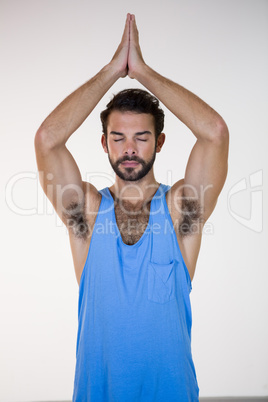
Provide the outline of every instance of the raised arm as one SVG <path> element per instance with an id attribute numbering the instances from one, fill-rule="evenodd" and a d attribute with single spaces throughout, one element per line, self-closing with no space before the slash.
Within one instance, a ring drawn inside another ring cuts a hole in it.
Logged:
<path id="1" fill-rule="evenodd" d="M 89 115 L 101 99 L 109 89 L 119 78 L 127 76 L 127 62 L 129 42 L 129 26 L 130 14 L 128 14 L 122 39 L 120 44 L 110 63 L 104 67 L 92 78 L 76 90 L 60 103 L 44 121 L 41 125 L 37 133 L 36 138 L 40 137 L 48 142 L 53 146 L 58 146 L 66 143 L 68 139 L 84 121 Z"/>
<path id="2" fill-rule="evenodd" d="M 132 15 L 130 23 L 130 46 L 128 62 L 128 76 L 137 80 L 156 96 L 172 113 L 190 129 L 197 139 L 189 158 L 184 178 L 175 184 L 172 189 L 174 197 L 176 196 L 176 191 L 178 196 L 191 197 L 198 199 L 202 214 L 203 223 L 208 219 L 216 204 L 218 196 L 224 184 L 227 173 L 228 145 L 229 140 L 228 129 L 224 121 L 220 115 L 197 96 L 180 85 L 160 75 L 146 64 L 143 59 L 139 43 L 139 37 L 135 17 Z"/>
<path id="3" fill-rule="evenodd" d="M 75 91 L 59 104 L 42 123 L 35 136 L 35 144 L 36 156 L 41 186 L 63 222 L 67 225 L 71 214 L 81 223 L 84 205 L 84 195 L 85 191 L 80 172 L 74 159 L 69 151 L 66 147 L 66 143 L 68 139 L 77 129 L 89 115 L 103 96 L 108 90 L 119 78 L 127 76 L 127 61 L 129 45 L 129 28 L 130 16 L 128 13 L 122 39 L 111 61 L 97 74 L 91 79 Z M 90 185 L 93 198 L 97 191 L 94 186 Z"/>

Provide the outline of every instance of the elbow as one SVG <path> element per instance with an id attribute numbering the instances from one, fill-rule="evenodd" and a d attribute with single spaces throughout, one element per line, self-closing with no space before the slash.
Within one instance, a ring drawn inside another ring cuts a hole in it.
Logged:
<path id="1" fill-rule="evenodd" d="M 40 126 L 35 135 L 34 142 L 35 148 L 38 149 L 51 149 L 55 147 L 54 141 L 53 140 L 51 136 L 46 129 L 45 129 L 41 126 Z"/>
<path id="2" fill-rule="evenodd" d="M 213 142 L 214 141 L 221 143 L 228 143 L 229 139 L 229 132 L 228 127 L 224 120 L 220 117 L 216 120 L 214 129 L 211 137 Z"/>

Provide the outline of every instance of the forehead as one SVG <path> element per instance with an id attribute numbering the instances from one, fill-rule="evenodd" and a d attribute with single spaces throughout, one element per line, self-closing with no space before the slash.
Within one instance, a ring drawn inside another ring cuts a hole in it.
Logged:
<path id="1" fill-rule="evenodd" d="M 127 112 L 116 111 L 112 111 L 110 115 L 109 115 L 107 127 L 108 127 L 108 131 L 122 131 L 120 132 L 129 131 L 145 131 L 146 129 L 150 131 L 154 131 L 154 119 L 153 115 L 144 113 L 136 113 L 127 111 Z"/>

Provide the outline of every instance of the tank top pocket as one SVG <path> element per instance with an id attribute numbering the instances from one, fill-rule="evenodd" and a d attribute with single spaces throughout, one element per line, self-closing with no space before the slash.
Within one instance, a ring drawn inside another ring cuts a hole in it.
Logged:
<path id="1" fill-rule="evenodd" d="M 148 267 L 148 300 L 158 303 L 163 304 L 169 302 L 175 298 L 175 276 L 174 261 L 167 264 L 160 264 L 152 262 L 149 262 Z"/>

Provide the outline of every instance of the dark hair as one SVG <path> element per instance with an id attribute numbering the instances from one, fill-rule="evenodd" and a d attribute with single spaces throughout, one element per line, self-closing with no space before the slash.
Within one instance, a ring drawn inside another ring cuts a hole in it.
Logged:
<path id="1" fill-rule="evenodd" d="M 100 116 L 102 124 L 103 132 L 107 140 L 107 126 L 108 118 L 111 112 L 115 110 L 124 112 L 128 111 L 136 113 L 144 113 L 153 115 L 154 118 L 156 139 L 162 131 L 164 126 L 164 111 L 160 108 L 158 99 L 147 92 L 147 91 L 135 88 L 136 89 L 128 89 L 121 91 L 113 97 L 113 99 L 107 104 L 106 109 L 101 112 Z"/>

